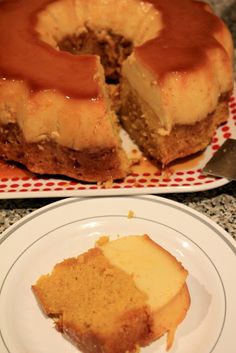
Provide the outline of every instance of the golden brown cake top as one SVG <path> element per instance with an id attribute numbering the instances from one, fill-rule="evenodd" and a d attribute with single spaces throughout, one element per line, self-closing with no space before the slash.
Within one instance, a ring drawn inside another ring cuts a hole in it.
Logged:
<path id="1" fill-rule="evenodd" d="M 97 70 L 96 57 L 91 55 L 76 56 L 63 52 L 58 51 L 41 41 L 36 30 L 37 15 L 54 0 L 11 0 L 0 2 L 0 45 L 1 49 L 0 58 L 0 75 L 5 78 L 25 80 L 32 89 L 56 89 L 69 96 L 85 98 L 99 98 L 99 88 L 96 76 Z M 206 49 L 213 48 L 221 45 L 215 38 L 224 26 L 218 18 L 208 11 L 205 4 L 190 0 L 148 0 L 161 14 L 163 26 L 157 37 L 136 48 L 136 53 L 144 63 L 153 72 L 155 76 L 159 77 L 170 71 L 185 71 L 200 65 L 206 58 Z"/>

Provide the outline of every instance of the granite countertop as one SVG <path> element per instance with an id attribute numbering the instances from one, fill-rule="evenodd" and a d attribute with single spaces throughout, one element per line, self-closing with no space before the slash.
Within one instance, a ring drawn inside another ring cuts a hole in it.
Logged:
<path id="1" fill-rule="evenodd" d="M 203 192 L 193 193 L 184 193 L 160 195 L 163 197 L 180 202 L 202 213 L 209 217 L 221 226 L 236 240 L 236 181 L 229 183 L 222 187 L 216 189 Z M 0 200 L 0 234 L 6 229 L 24 216 L 37 209 L 50 203 L 54 202 L 59 199 L 52 198 L 50 199 L 22 199 Z M 233 35 L 235 47 L 236 48 L 236 0 L 208 0 L 215 10 L 215 11 L 227 24 L 230 30 Z M 234 50 L 235 56 L 236 58 L 236 50 Z"/>

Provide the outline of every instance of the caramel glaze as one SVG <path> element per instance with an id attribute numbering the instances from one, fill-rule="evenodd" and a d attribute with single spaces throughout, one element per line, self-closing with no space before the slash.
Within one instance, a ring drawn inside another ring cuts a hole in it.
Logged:
<path id="1" fill-rule="evenodd" d="M 136 53 L 144 63 L 151 69 L 153 73 L 159 80 L 169 72 L 179 72 L 183 73 L 203 65 L 207 59 L 206 50 L 217 47 L 221 50 L 225 51 L 221 44 L 215 38 L 216 34 L 221 32 L 224 25 L 222 21 L 212 13 L 206 10 L 207 4 L 199 1 L 185 0 L 149 0 L 162 15 L 162 21 L 164 25 L 161 31 L 157 37 L 145 43 L 141 46 L 135 49 Z"/>
<path id="2" fill-rule="evenodd" d="M 97 66 L 96 61 L 96 57 L 91 55 L 86 55 L 78 57 L 65 52 L 61 52 L 54 49 L 39 39 L 38 35 L 34 29 L 37 18 L 37 13 L 47 6 L 52 0 L 9 0 L 0 2 L 0 76 L 4 78 L 23 80 L 27 82 L 29 86 L 32 90 L 38 90 L 55 89 L 70 97 L 89 98 L 99 98 L 99 87 L 96 81 Z"/>
<path id="3" fill-rule="evenodd" d="M 99 99 L 99 86 L 96 77 L 97 66 L 95 56 L 89 55 L 74 56 L 69 53 L 57 51 L 40 40 L 34 28 L 37 18 L 37 14 L 54 0 L 9 0 L 0 2 L 0 76 L 4 78 L 22 80 L 26 81 L 32 90 L 56 89 L 69 97 L 90 98 Z M 214 38 L 214 33 L 219 30 L 222 23 L 219 19 L 204 9 L 202 4 L 191 0 L 149 0 L 161 12 L 164 25 L 158 37 L 145 43 L 141 46 L 135 49 L 141 59 L 159 78 L 169 71 L 184 71 L 195 67 L 206 60 L 205 49 L 210 47 L 221 46 Z"/>

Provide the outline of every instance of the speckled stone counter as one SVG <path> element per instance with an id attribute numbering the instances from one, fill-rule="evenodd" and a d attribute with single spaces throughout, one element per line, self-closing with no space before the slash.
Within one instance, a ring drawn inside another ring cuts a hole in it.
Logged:
<path id="1" fill-rule="evenodd" d="M 224 186 L 216 189 L 203 192 L 195 193 L 170 194 L 162 195 L 160 196 L 183 203 L 209 217 L 221 226 L 236 240 L 236 182 L 231 182 Z M 1 233 L 24 216 L 35 210 L 52 202 L 54 202 L 58 199 L 51 198 L 53 199 L 46 199 L 0 200 L 0 233 Z M 236 0 L 208 0 L 215 10 L 216 13 L 224 19 L 233 35 L 235 48 L 236 48 Z M 236 58 L 236 50 L 234 50 L 235 56 Z M 235 65 L 235 73 L 236 71 L 236 63 Z"/>
<path id="2" fill-rule="evenodd" d="M 236 240 L 236 182 L 232 182 L 224 186 L 216 189 L 203 192 L 193 193 L 168 194 L 159 196 L 168 198 L 186 205 L 208 216 L 223 228 Z M 50 198 L 52 199 L 35 199 L 13 200 L 0 200 L 0 233 L 19 220 L 24 216 L 35 210 L 58 200 L 58 199 Z"/>

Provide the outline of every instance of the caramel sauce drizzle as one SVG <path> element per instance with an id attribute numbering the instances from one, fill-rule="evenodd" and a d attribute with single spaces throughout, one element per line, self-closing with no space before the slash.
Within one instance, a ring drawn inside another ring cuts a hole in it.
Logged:
<path id="1" fill-rule="evenodd" d="M 38 35 L 34 29 L 37 18 L 37 14 L 50 3 L 54 1 L 50 0 L 14 0 L 12 1 L 5 1 L 0 3 L 0 75 L 1 77 L 26 81 L 32 90 L 37 90 L 56 89 L 62 92 L 69 97 L 92 98 L 99 98 L 99 87 L 95 77 L 97 70 L 96 57 L 91 55 L 86 55 L 78 57 L 65 52 L 61 52 L 56 50 L 40 40 Z"/>
<path id="2" fill-rule="evenodd" d="M 184 0 L 149 0 L 162 14 L 162 21 L 164 25 L 157 37 L 145 43 L 141 46 L 135 49 L 137 54 L 141 59 L 152 71 L 160 80 L 167 72 L 179 72 L 183 73 L 189 70 L 193 70 L 206 62 L 207 58 L 206 50 L 212 48 L 220 48 L 220 50 L 224 50 L 220 43 L 215 39 L 215 35 L 222 30 L 223 22 L 212 13 L 206 10 L 206 4 L 200 1 Z"/>
<path id="3" fill-rule="evenodd" d="M 0 2 L 0 77 L 26 81 L 32 90 L 40 90 L 55 89 L 70 97 L 76 97 L 88 99 L 99 99 L 99 88 L 96 78 L 96 58 L 92 55 L 73 56 L 69 53 L 57 51 L 40 40 L 34 28 L 37 20 L 37 14 L 54 0 L 9 0 Z M 205 48 L 220 46 L 214 37 L 214 33 L 222 26 L 221 21 L 215 16 L 204 10 L 204 5 L 196 1 L 188 0 L 149 0 L 162 14 L 164 26 L 157 38 L 149 41 L 135 49 L 143 62 L 150 67 L 154 74 L 159 77 L 170 71 L 184 71 L 199 65 L 206 59 Z"/>

